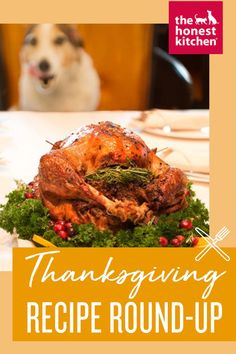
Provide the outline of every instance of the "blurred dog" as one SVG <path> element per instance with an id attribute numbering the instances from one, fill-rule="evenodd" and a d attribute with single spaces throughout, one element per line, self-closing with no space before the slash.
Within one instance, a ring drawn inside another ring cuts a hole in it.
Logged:
<path id="1" fill-rule="evenodd" d="M 73 26 L 68 25 L 38 24 L 30 27 L 25 36 L 23 46 L 20 53 L 21 69 L 21 75 L 19 83 L 19 108 L 22 110 L 45 111 L 91 111 L 96 109 L 99 103 L 100 97 L 100 81 L 91 58 L 83 48 L 83 44 L 77 32 Z"/>

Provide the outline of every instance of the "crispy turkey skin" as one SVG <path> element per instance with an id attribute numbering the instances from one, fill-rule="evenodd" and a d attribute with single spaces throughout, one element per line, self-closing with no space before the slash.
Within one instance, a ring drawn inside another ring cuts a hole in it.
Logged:
<path id="1" fill-rule="evenodd" d="M 170 213 L 185 207 L 185 195 L 187 180 L 183 172 L 177 168 L 172 168 L 157 156 L 154 151 L 148 148 L 142 139 L 135 134 L 110 122 L 102 122 L 98 124 L 93 124 L 80 129 L 65 139 L 54 144 L 50 152 L 41 157 L 39 167 L 39 173 L 35 180 L 38 196 L 49 210 L 52 217 L 56 219 L 64 219 L 76 223 L 93 223 L 100 229 L 115 229 L 123 227 L 128 224 L 142 224 L 150 221 L 157 222 L 160 213 Z M 126 184 L 118 183 L 109 184 L 104 181 L 89 181 L 86 177 L 102 169 L 114 166 L 123 166 L 129 164 L 148 170 L 153 178 L 145 184 L 135 181 Z"/>

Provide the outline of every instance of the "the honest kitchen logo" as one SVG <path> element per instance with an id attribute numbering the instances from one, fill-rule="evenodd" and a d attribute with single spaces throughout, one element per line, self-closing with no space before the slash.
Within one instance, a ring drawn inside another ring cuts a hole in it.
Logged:
<path id="1" fill-rule="evenodd" d="M 198 2 L 185 2 L 180 1 L 176 2 L 170 2 L 169 15 L 169 52 L 172 54 L 218 54 L 222 53 L 222 2 L 206 2 L 202 1 Z"/>
<path id="2" fill-rule="evenodd" d="M 217 44 L 216 31 L 216 27 L 209 21 L 210 25 L 206 27 L 207 21 L 208 21 L 207 17 L 199 17 L 195 13 L 194 18 L 190 17 L 187 18 L 181 15 L 175 18 L 175 42 L 176 46 L 216 46 Z M 215 18 L 211 15 L 215 22 L 212 23 L 218 23 Z M 189 25 L 192 27 L 185 27 L 185 25 Z M 208 9 L 209 14 L 212 13 Z"/>

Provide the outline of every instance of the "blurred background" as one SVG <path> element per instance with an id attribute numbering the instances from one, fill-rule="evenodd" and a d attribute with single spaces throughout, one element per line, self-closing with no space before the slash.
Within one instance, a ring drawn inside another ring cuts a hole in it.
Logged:
<path id="1" fill-rule="evenodd" d="M 85 43 L 85 49 L 92 57 L 101 80 L 101 100 L 98 110 L 144 110 L 156 107 L 166 109 L 205 109 L 209 107 L 209 55 L 168 55 L 168 25 L 136 24 L 113 24 L 109 25 L 93 24 L 80 24 L 78 29 Z M 0 110 L 5 110 L 18 105 L 18 83 L 20 72 L 19 53 L 27 26 L 19 24 L 0 24 Z"/>

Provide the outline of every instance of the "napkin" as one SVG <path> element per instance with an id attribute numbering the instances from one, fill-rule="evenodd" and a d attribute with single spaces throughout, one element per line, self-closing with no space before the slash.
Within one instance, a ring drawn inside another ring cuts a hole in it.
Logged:
<path id="1" fill-rule="evenodd" d="M 1 229 L 0 230 L 0 247 L 17 247 L 18 245 L 18 238 L 15 232 L 12 233 L 14 234 L 7 233 L 5 230 Z"/>
<path id="2" fill-rule="evenodd" d="M 183 151 L 178 149 L 169 149 L 171 150 L 169 154 L 168 154 L 164 152 L 157 155 L 173 167 L 177 167 L 185 171 L 198 173 L 203 174 L 209 174 L 209 152 L 205 151 L 188 150 Z"/>

